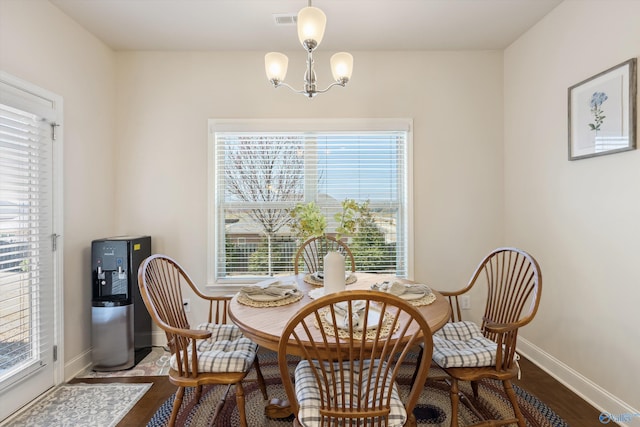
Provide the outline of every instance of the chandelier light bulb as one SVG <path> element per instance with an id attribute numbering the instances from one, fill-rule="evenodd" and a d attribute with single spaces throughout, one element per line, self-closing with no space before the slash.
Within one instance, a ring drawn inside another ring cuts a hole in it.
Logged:
<path id="1" fill-rule="evenodd" d="M 276 82 L 280 82 L 284 81 L 287 72 L 288 64 L 288 57 L 282 53 L 276 52 L 270 52 L 265 55 L 265 70 L 269 81 Z"/>
<path id="2" fill-rule="evenodd" d="M 340 82 L 347 82 L 351 77 L 353 69 L 353 56 L 346 52 L 340 52 L 333 55 L 330 60 L 332 72 L 335 81 Z"/>
<path id="3" fill-rule="evenodd" d="M 297 23 L 298 35 L 300 43 L 307 49 L 315 49 L 321 42 L 323 38 L 326 25 L 326 16 L 323 11 L 315 7 L 310 6 L 302 9 L 298 12 Z M 314 43 L 309 43 L 311 41 Z"/>

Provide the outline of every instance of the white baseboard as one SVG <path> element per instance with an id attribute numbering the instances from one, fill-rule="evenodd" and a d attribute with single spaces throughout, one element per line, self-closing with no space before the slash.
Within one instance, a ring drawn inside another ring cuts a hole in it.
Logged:
<path id="1" fill-rule="evenodd" d="M 64 381 L 67 382 L 83 372 L 92 365 L 92 358 L 91 349 L 87 350 L 68 362 L 64 366 Z M 166 336 L 164 332 L 160 330 L 158 331 L 152 331 L 152 346 L 166 346 Z"/>
<path id="2" fill-rule="evenodd" d="M 64 369 L 64 377 L 66 382 L 72 379 L 79 374 L 83 372 L 91 366 L 92 363 L 91 350 L 90 348 L 65 364 Z"/>
<path id="3" fill-rule="evenodd" d="M 610 416 L 614 422 L 623 427 L 640 427 L 640 410 L 634 408 L 562 362 L 525 339 L 519 336 L 518 341 L 518 352 L 528 359 L 590 404 L 603 413 Z M 602 420 L 603 427 L 608 421 Z"/>
<path id="4" fill-rule="evenodd" d="M 167 343 L 167 340 L 165 332 L 161 330 L 155 330 L 153 331 L 152 332 L 152 346 L 161 346 L 166 347 Z"/>

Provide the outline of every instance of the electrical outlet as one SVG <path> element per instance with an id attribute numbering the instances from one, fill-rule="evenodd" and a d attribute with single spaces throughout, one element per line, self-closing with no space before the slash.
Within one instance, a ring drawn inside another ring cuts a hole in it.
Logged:
<path id="1" fill-rule="evenodd" d="M 190 307 L 191 307 L 190 303 L 190 299 L 186 298 L 184 299 L 183 300 L 183 304 L 185 313 L 191 312 L 190 311 Z"/>
<path id="2" fill-rule="evenodd" d="M 468 310 L 471 309 L 471 303 L 470 296 L 468 295 L 463 295 L 461 296 L 460 297 L 460 308 L 464 310 Z"/>

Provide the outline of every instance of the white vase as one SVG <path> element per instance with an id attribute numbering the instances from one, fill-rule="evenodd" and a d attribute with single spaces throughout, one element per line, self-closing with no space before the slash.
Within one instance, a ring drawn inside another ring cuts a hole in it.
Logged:
<path id="1" fill-rule="evenodd" d="M 345 290 L 346 283 L 345 280 L 345 259 L 343 255 L 335 251 L 329 251 L 324 258 L 324 282 L 325 294 L 328 294 Z"/>

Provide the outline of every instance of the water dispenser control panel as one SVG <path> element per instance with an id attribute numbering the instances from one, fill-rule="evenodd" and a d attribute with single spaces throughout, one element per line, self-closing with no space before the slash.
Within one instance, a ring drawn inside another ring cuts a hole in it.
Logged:
<path id="1" fill-rule="evenodd" d="M 128 255 L 127 241 L 111 241 L 95 241 L 92 246 L 93 302 L 103 302 L 106 306 L 131 303 L 131 298 L 129 286 L 127 253 Z"/>

